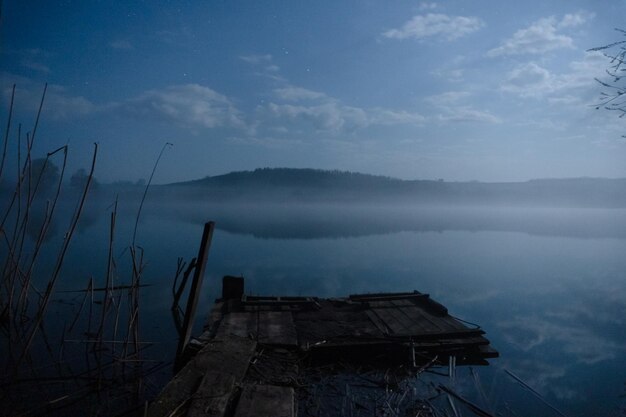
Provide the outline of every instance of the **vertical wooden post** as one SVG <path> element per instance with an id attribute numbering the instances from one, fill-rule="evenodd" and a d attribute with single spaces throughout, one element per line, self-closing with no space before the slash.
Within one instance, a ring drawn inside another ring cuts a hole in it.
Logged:
<path id="1" fill-rule="evenodd" d="M 178 364 L 190 339 L 195 315 L 203 279 L 210 246 L 215 224 L 213 221 L 205 223 L 193 278 L 189 294 L 181 334 L 177 351 L 176 360 Z M 180 368 L 176 364 L 174 368 Z"/>

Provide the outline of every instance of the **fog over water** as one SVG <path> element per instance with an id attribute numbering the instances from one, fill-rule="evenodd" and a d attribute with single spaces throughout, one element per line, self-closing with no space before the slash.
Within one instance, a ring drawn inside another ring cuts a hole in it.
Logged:
<path id="1" fill-rule="evenodd" d="M 145 354 L 170 361 L 176 346 L 176 334 L 169 310 L 171 303 L 171 286 L 178 256 L 189 260 L 196 255 L 204 221 L 215 220 L 216 225 L 196 327 L 198 333 L 214 298 L 219 296 L 222 275 L 244 275 L 248 293 L 270 295 L 307 295 L 330 297 L 365 292 L 420 290 L 447 306 L 452 314 L 481 326 L 501 356 L 478 372 L 495 405 L 505 403 L 521 415 L 550 416 L 553 412 L 503 373 L 504 367 L 517 374 L 560 410 L 570 415 L 607 416 L 619 410 L 626 366 L 626 336 L 623 331 L 626 317 L 626 210 L 529 207 L 440 207 L 420 205 L 274 204 L 253 202 L 232 204 L 164 199 L 157 194 L 149 195 L 139 225 L 137 243 L 144 251 L 146 263 L 144 283 L 151 286 L 142 289 L 142 327 L 144 340 L 157 341 L 157 348 Z M 89 202 L 64 267 L 59 291 L 84 289 L 90 276 L 101 281 L 105 272 L 111 197 L 100 191 Z M 119 203 L 115 256 L 123 283 L 138 198 L 127 195 Z M 77 309 L 77 294 L 58 293 L 59 314 Z M 49 240 L 50 251 L 62 241 L 64 225 L 59 224 Z M 458 388 L 470 398 L 477 396 L 468 376 Z M 68 201 L 58 218 L 62 218 L 75 207 Z M 157 379 L 157 386 L 167 380 L 170 374 L 165 369 Z M 45 265 L 42 261 L 40 273 L 45 276 Z"/>

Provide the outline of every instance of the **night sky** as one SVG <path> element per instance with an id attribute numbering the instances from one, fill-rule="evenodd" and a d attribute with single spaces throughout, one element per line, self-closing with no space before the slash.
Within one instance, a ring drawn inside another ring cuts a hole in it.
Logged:
<path id="1" fill-rule="evenodd" d="M 30 130 L 45 82 L 50 83 L 34 151 L 39 156 L 69 142 L 71 171 L 89 165 L 93 141 L 101 144 L 96 177 L 102 181 L 147 178 L 164 143 L 175 144 L 164 155 L 154 181 L 164 183 L 262 167 L 304 167 L 347 170 L 412 179 L 512 181 L 551 177 L 626 177 L 626 121 L 613 112 L 594 109 L 602 89 L 593 77 L 606 78 L 607 57 L 586 50 L 624 38 L 615 28 L 625 28 L 626 1 L 517 1 L 490 0 L 437 2 L 356 0 L 352 1 L 55 1 L 3 0 L 0 46 L 1 124 L 4 131 L 12 83 L 17 83 L 15 115 L 10 150 L 15 155 L 17 121 Z"/>

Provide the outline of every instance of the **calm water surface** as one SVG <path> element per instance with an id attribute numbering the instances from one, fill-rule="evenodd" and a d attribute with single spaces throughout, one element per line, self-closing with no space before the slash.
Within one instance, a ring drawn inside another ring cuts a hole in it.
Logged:
<path id="1" fill-rule="evenodd" d="M 619 415 L 626 376 L 626 213 L 620 210 L 387 208 L 218 206 L 173 202 L 148 204 L 140 225 L 137 243 L 145 250 L 146 267 L 144 283 L 153 285 L 142 290 L 142 337 L 157 344 L 145 353 L 153 358 L 171 361 L 177 340 L 170 313 L 172 280 L 178 256 L 188 260 L 195 256 L 205 219 L 218 222 L 210 253 L 197 326 L 198 331 L 214 298 L 220 294 L 220 278 L 226 274 L 246 276 L 246 292 L 255 294 L 339 296 L 360 292 L 420 290 L 447 306 L 451 314 L 481 325 L 501 357 L 491 361 L 491 366 L 479 370 L 480 379 L 493 407 L 505 404 L 520 415 L 549 416 L 557 414 L 504 373 L 503 368 L 514 372 L 563 413 L 574 416 Z M 84 288 L 89 277 L 102 280 L 106 265 L 108 222 L 107 206 L 93 203 L 66 262 L 59 290 Z M 122 205 L 115 250 L 120 272 L 130 263 L 126 249 L 132 232 L 133 214 Z M 475 384 L 461 377 L 458 389 L 475 399 Z M 170 376 L 167 369 L 151 381 L 155 390 Z"/>

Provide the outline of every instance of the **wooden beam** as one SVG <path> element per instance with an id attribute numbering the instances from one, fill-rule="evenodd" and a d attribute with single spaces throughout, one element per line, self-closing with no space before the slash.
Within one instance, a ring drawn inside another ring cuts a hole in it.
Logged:
<path id="1" fill-rule="evenodd" d="M 184 318 L 181 335 L 178 346 L 177 353 L 176 364 L 175 368 L 179 368 L 181 359 L 191 336 L 192 329 L 203 279 L 210 246 L 215 225 L 213 221 L 205 223 L 201 242 L 197 258 L 192 285 L 190 291 Z"/>

